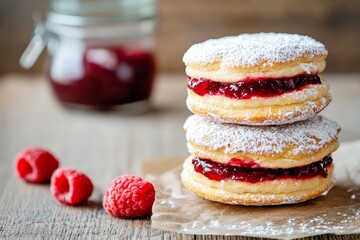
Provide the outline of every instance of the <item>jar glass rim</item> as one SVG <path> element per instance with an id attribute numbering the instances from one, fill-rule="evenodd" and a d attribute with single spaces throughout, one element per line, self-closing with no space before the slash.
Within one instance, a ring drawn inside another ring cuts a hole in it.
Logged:
<path id="1" fill-rule="evenodd" d="M 50 0 L 49 10 L 48 14 L 47 21 L 58 24 L 73 26 L 95 25 L 112 23 L 122 21 L 128 21 L 151 18 L 156 16 L 158 11 L 157 8 L 157 0 L 108 0 L 104 1 L 92 0 Z"/>
<path id="2" fill-rule="evenodd" d="M 45 28 L 47 33 L 51 34 L 53 33 L 62 36 L 67 36 L 73 38 L 95 39 L 98 38 L 130 38 L 147 35 L 153 33 L 156 27 L 157 23 L 157 18 L 147 18 L 142 20 L 130 21 L 126 22 L 126 24 L 119 24 L 116 22 L 103 24 L 91 25 L 86 25 L 86 27 L 79 25 L 68 25 L 47 20 L 45 23 Z"/>

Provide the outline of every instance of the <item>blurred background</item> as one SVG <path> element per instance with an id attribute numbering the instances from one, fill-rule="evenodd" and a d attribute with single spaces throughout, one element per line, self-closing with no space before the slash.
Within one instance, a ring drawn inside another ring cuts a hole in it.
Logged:
<path id="1" fill-rule="evenodd" d="M 326 72 L 360 72 L 360 1 L 356 0 L 320 0 L 316 1 L 310 0 L 297 1 L 277 0 L 268 1 L 254 0 L 199 0 L 195 1 L 187 0 L 180 1 L 172 0 L 159 0 L 159 11 L 160 21 L 155 34 L 156 40 L 156 49 L 155 54 L 159 72 L 172 73 L 185 71 L 181 59 L 183 54 L 189 46 L 196 42 L 228 35 L 234 35 L 247 32 L 254 32 L 267 31 L 296 33 L 309 35 L 324 43 L 329 51 Z M 33 12 L 38 11 L 45 15 L 48 8 L 47 1 L 41 0 L 24 1 L 20 0 L 1 0 L 0 5 L 0 45 L 1 49 L 0 60 L 0 75 L 8 73 L 21 72 L 40 73 L 43 68 L 44 54 L 34 67 L 29 70 L 23 70 L 18 63 L 19 58 L 32 36 L 33 26 L 31 18 Z"/>

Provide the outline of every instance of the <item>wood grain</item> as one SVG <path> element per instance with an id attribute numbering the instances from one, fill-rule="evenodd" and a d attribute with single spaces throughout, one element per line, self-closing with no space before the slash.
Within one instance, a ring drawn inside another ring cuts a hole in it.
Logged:
<path id="1" fill-rule="evenodd" d="M 167 232 L 151 229 L 150 219 L 132 220 L 124 220 L 112 218 L 103 210 L 101 202 L 105 189 L 114 177 L 127 172 L 139 174 L 143 163 L 162 158 L 168 158 L 188 155 L 182 127 L 184 121 L 190 113 L 185 107 L 186 89 L 186 77 L 182 75 L 160 75 L 153 96 L 153 110 L 146 114 L 139 116 L 124 115 L 118 112 L 97 112 L 69 109 L 62 106 L 54 99 L 44 76 L 8 75 L 0 78 L 0 239 L 131 239 L 248 239 L 254 238 L 215 236 L 194 236 Z M 62 167 L 74 167 L 87 173 L 95 183 L 95 191 L 87 204 L 79 207 L 66 207 L 55 202 L 50 195 L 48 185 L 29 185 L 17 179 L 13 170 L 13 161 L 17 152 L 23 148 L 32 145 L 40 145 L 52 150 L 61 161 Z M 360 97 L 360 75 L 327 75 L 331 84 L 334 101 L 323 114 L 341 123 L 343 129 L 340 141 L 360 140 L 360 113 L 359 109 Z M 333 235 L 324 235 L 306 239 L 359 239 L 360 235 L 337 236 Z"/>
<path id="2" fill-rule="evenodd" d="M 157 53 L 160 69 L 167 71 L 180 71 L 184 68 L 181 60 L 186 49 L 196 42 L 200 42 L 210 38 L 216 38 L 224 36 L 250 32 L 284 32 L 304 34 L 311 36 L 324 43 L 329 51 L 329 56 L 327 60 L 327 71 L 335 72 L 344 71 L 359 71 L 358 63 L 360 55 L 360 44 L 357 40 L 360 36 L 360 2 L 328 0 L 313 1 L 309 0 L 297 1 L 276 0 L 272 1 L 228 0 L 223 1 L 207 0 L 193 1 L 189 0 L 179 1 L 163 1 L 159 1 L 161 20 L 157 34 Z"/>
<path id="3" fill-rule="evenodd" d="M 297 1 L 277 0 L 270 1 L 252 0 L 199 0 L 195 1 L 187 0 L 180 1 L 168 0 L 158 0 L 159 10 L 159 24 L 155 35 L 157 44 L 156 53 L 159 70 L 169 72 L 182 72 L 184 68 L 181 58 L 188 47 L 197 42 L 211 38 L 250 32 L 272 31 L 305 34 L 312 36 L 325 44 L 330 53 L 327 62 L 329 72 L 340 72 L 359 71 L 360 49 L 360 1 L 356 0 L 341 1 L 335 0 L 320 0 L 316 1 L 310 0 Z M 0 74 L 12 72 L 26 72 L 19 66 L 18 61 L 29 41 L 32 34 L 31 14 L 36 11 L 46 14 L 48 1 L 38 0 L 27 1 L 17 0 L 2 0 L 0 4 L 0 46 L 2 54 L 0 54 Z M 43 65 L 45 53 L 40 61 L 30 72 L 41 72 Z"/>

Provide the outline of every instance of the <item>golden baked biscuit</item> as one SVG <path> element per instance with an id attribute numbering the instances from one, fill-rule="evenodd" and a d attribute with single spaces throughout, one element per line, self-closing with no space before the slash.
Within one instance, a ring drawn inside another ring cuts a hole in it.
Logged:
<path id="1" fill-rule="evenodd" d="M 193 45 L 184 55 L 183 60 L 186 66 L 186 72 L 188 76 L 188 91 L 187 106 L 193 113 L 206 116 L 218 121 L 252 125 L 274 125 L 285 124 L 308 119 L 323 109 L 330 103 L 329 86 L 326 80 L 318 75 L 325 69 L 327 52 L 324 45 L 307 36 L 303 36 L 295 34 L 271 33 L 258 33 L 256 34 L 245 34 L 217 39 L 212 39 Z"/>
<path id="2" fill-rule="evenodd" d="M 186 133 L 187 145 L 191 156 L 185 160 L 184 167 L 181 175 L 184 186 L 193 192 L 204 198 L 225 203 L 247 205 L 271 205 L 297 203 L 319 196 L 330 189 L 334 183 L 332 176 L 333 166 L 331 155 L 338 147 L 338 135 L 340 128 L 338 124 L 321 116 L 316 116 L 305 121 L 279 126 L 251 126 L 214 122 L 202 116 L 194 115 L 188 118 L 184 126 Z"/>

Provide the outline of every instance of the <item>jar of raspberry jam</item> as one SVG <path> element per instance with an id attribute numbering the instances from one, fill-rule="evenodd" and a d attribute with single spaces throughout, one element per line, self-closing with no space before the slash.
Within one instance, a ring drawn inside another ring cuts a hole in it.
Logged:
<path id="1" fill-rule="evenodd" d="M 155 73 L 155 62 L 153 54 L 154 42 L 153 34 L 156 24 L 156 14 L 157 10 L 155 0 L 128 1 L 124 0 L 107 0 L 103 1 L 87 0 L 51 0 L 50 7 L 45 23 L 36 18 L 34 36 L 20 60 L 21 65 L 27 68 L 32 66 L 44 47 L 48 49 L 47 74 L 55 96 L 63 103 L 67 105 L 73 105 L 88 106 L 98 108 L 107 108 L 132 103 L 142 103 L 147 104 L 153 85 Z"/>

